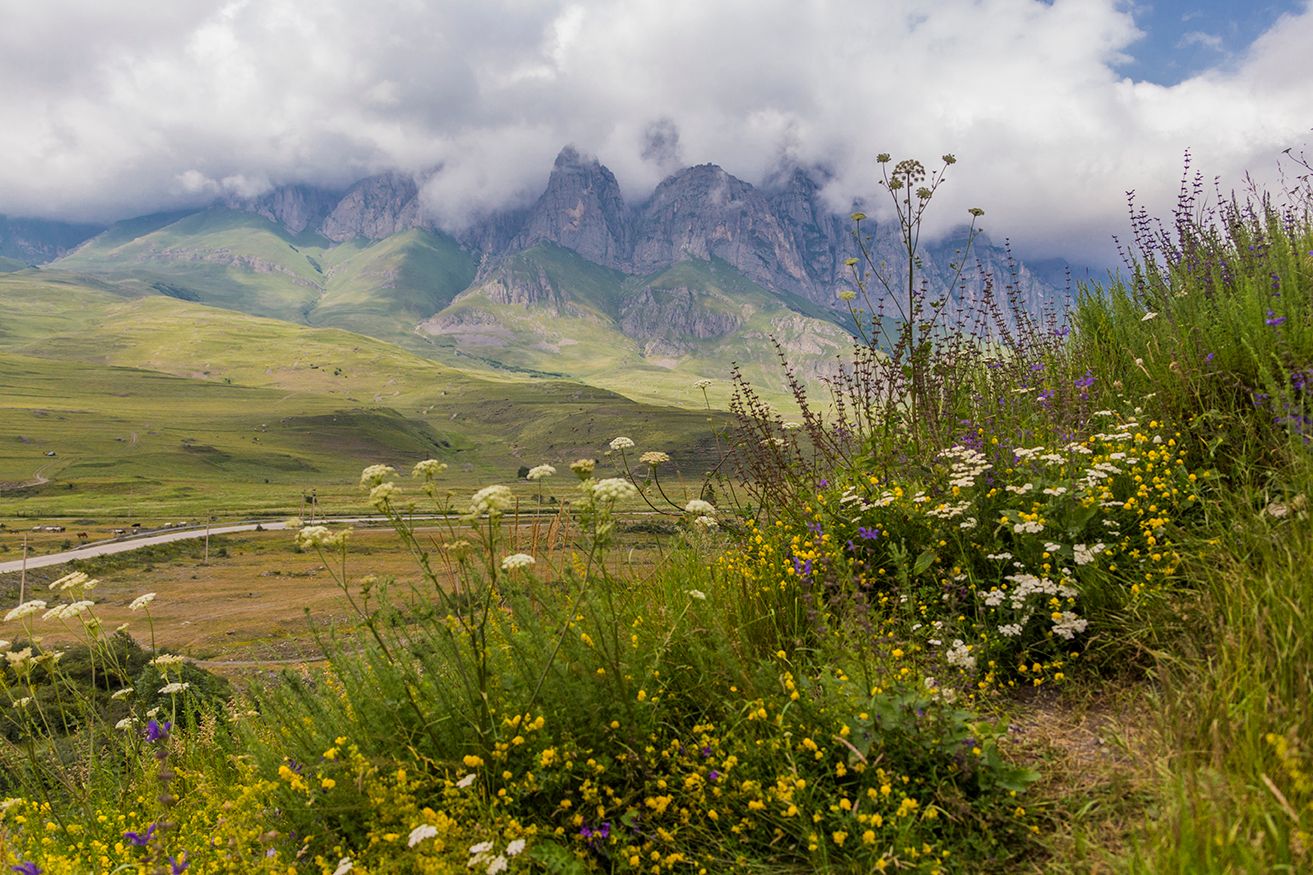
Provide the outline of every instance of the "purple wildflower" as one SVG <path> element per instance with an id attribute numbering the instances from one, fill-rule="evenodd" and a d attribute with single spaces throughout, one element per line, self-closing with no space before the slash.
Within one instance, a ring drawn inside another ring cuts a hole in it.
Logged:
<path id="1" fill-rule="evenodd" d="M 1083 389 L 1087 389 L 1093 385 L 1095 380 L 1091 370 L 1087 369 L 1084 376 L 1075 380 L 1074 383 L 1075 387 Z"/>
<path id="2" fill-rule="evenodd" d="M 865 527 L 863 526 L 858 528 L 858 534 L 862 539 L 871 540 L 877 539 L 881 534 L 878 528 L 872 527 Z"/>
<path id="3" fill-rule="evenodd" d="M 143 834 L 132 831 L 123 832 L 123 838 L 136 847 L 146 847 L 153 838 L 157 828 L 157 824 L 152 823 Z"/>
<path id="4" fill-rule="evenodd" d="M 149 742 L 155 742 L 166 739 L 172 727 L 172 723 L 167 721 L 162 724 L 152 718 L 149 722 L 145 731 L 145 739 Z"/>
<path id="5" fill-rule="evenodd" d="M 714 769 L 709 772 L 708 776 L 708 780 L 712 782 L 719 780 L 721 774 L 716 770 Z"/>
<path id="6" fill-rule="evenodd" d="M 1274 311 L 1268 309 L 1268 317 L 1265 321 L 1266 325 L 1275 327 L 1283 324 L 1286 320 L 1286 316 L 1277 316 Z"/>
<path id="7" fill-rule="evenodd" d="M 1212 362 L 1215 357 L 1215 353 L 1209 351 L 1204 357 L 1203 361 L 1206 363 Z"/>
<path id="8" fill-rule="evenodd" d="M 11 871 L 23 875 L 40 875 L 43 871 L 35 862 L 27 861 L 10 867 Z"/>
<path id="9" fill-rule="evenodd" d="M 190 859 L 187 859 L 188 855 L 185 852 L 180 856 L 184 859 L 179 859 L 171 856 L 167 859 L 170 865 L 170 875 L 179 875 L 187 870 L 190 865 Z"/>

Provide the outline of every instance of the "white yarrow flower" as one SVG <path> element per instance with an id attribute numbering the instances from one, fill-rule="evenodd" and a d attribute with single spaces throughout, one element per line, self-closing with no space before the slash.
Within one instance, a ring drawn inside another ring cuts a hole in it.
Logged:
<path id="1" fill-rule="evenodd" d="M 498 855 L 491 860 L 486 869 L 487 875 L 497 875 L 508 870 L 509 864 L 507 858 L 502 855 Z"/>
<path id="2" fill-rule="evenodd" d="M 526 845 L 526 841 L 523 839 L 515 839 L 508 844 L 505 851 L 506 856 L 511 857 L 517 856 L 519 854 L 523 851 Z"/>
<path id="3" fill-rule="evenodd" d="M 611 450 L 620 451 L 633 448 L 635 444 L 629 437 L 620 436 L 613 439 L 609 445 Z"/>
<path id="4" fill-rule="evenodd" d="M 409 835 L 408 846 L 413 847 L 425 840 L 436 836 L 438 831 L 435 826 L 428 824 L 421 824 L 413 829 Z"/>

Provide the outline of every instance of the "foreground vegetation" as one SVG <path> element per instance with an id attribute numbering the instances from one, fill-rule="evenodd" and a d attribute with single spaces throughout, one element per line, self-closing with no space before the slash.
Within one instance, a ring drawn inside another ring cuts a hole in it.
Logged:
<path id="1" fill-rule="evenodd" d="M 507 486 L 451 492 L 441 462 L 365 468 L 361 495 L 390 518 L 418 569 L 408 583 L 374 573 L 343 530 L 306 525 L 288 547 L 321 556 L 353 616 L 318 632 L 326 663 L 231 693 L 183 658 L 136 645 L 98 619 L 94 579 L 75 573 L 6 617 L 0 857 L 18 872 L 147 871 L 988 871 L 1301 872 L 1313 865 L 1313 714 L 1303 701 L 1313 682 L 1309 635 L 1313 410 L 1313 229 L 1308 188 L 1208 205 L 1188 178 L 1176 220 L 1165 228 L 1137 218 L 1126 280 L 1085 292 L 1066 320 L 1011 316 L 983 301 L 981 319 L 921 296 L 914 276 L 888 278 L 864 253 L 854 260 L 853 320 L 861 345 L 824 406 L 795 386 L 802 415 L 787 421 L 740 382 L 723 474 L 698 495 L 673 494 L 662 449 L 615 438 L 605 458 L 623 477 L 581 459 L 569 473 L 538 465 L 528 477 L 561 511 L 523 536 Z M 1063 773 L 1065 740 L 1025 731 L 1040 712 L 1085 712 L 1107 699 L 1142 711 L 1133 749 L 1101 775 Z M 616 533 L 616 507 L 643 500 L 675 524 L 656 562 L 627 566 Z M 921 215 L 952 161 L 935 173 L 902 161 L 885 176 L 914 254 Z M 460 511 L 445 532 L 418 531 L 411 511 Z M 149 641 L 152 597 L 136 599 L 138 641 Z M 56 628 L 83 641 L 60 651 L 39 641 Z"/>

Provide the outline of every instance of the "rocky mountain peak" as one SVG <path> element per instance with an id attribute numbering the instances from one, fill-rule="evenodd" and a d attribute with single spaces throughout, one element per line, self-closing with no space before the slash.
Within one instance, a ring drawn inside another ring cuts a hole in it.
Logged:
<path id="1" fill-rule="evenodd" d="M 308 229 L 317 230 L 334 209 L 341 198 L 341 193 L 306 185 L 281 185 L 256 198 L 238 202 L 229 202 L 228 206 L 257 214 L 285 227 L 296 235 Z"/>
<path id="2" fill-rule="evenodd" d="M 572 250 L 592 261 L 619 270 L 626 265 L 632 245 L 628 213 L 615 176 L 594 158 L 584 156 L 572 147 L 566 146 L 557 157 L 545 190 L 529 212 L 523 228 L 511 243 L 511 249 L 525 249 L 542 242 L 550 242 Z"/>
<path id="3" fill-rule="evenodd" d="M 352 185 L 323 222 L 322 233 L 330 239 L 339 242 L 357 237 L 378 240 L 417 226 L 420 218 L 418 194 L 418 187 L 412 177 L 396 173 L 388 173 L 366 178 Z"/>

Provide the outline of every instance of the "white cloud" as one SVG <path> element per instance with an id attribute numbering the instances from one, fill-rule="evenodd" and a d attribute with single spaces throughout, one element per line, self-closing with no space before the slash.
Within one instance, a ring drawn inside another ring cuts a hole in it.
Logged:
<path id="1" fill-rule="evenodd" d="M 268 0 L 228 2 L 52 2 L 8 5 L 0 45 L 0 213 L 107 218 L 290 181 L 338 184 L 389 167 L 428 174 L 424 198 L 437 217 L 452 223 L 540 189 L 557 149 L 572 142 L 613 168 L 630 198 L 642 198 L 678 160 L 715 163 L 757 182 L 786 160 L 827 166 L 836 203 L 876 194 L 874 152 L 931 157 L 953 150 L 960 160 L 936 210 L 943 221 L 955 221 L 969 205 L 983 206 L 991 233 L 1010 236 L 1024 249 L 1103 258 L 1109 234 L 1122 230 L 1128 188 L 1159 211 L 1171 205 L 1186 147 L 1200 168 L 1236 181 L 1245 169 L 1266 172 L 1281 149 L 1298 144 L 1313 122 L 1313 95 L 1301 73 L 1313 33 L 1313 10 L 1285 16 L 1238 61 L 1170 87 L 1125 81 L 1113 71 L 1140 35 L 1120 0 L 878 0 L 800 4 L 793 0 L 555 0 L 493 0 L 477 4 Z M 654 130 L 668 146 L 653 151 Z"/>

